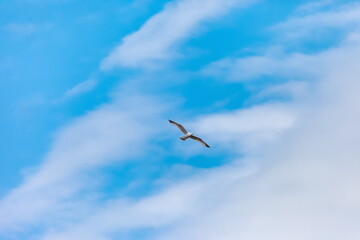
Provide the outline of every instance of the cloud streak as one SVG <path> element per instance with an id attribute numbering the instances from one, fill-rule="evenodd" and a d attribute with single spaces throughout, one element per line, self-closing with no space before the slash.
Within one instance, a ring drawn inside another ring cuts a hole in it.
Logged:
<path id="1" fill-rule="evenodd" d="M 168 60 L 177 55 L 175 48 L 182 42 L 191 36 L 201 23 L 222 15 L 231 9 L 237 6 L 247 4 L 254 0 L 225 0 L 227 1 L 211 0 L 204 1 L 198 0 L 176 0 L 165 5 L 163 10 L 149 19 L 139 30 L 125 37 L 122 42 L 102 63 L 102 69 L 107 70 L 118 66 L 129 67 L 137 67 L 152 66 L 164 60 Z"/>
<path id="2" fill-rule="evenodd" d="M 228 240 L 243 239 L 253 240 L 268 239 L 284 240 L 289 239 L 302 240 L 329 239 L 333 240 L 341 238 L 355 240 L 360 237 L 360 232 L 357 226 L 360 222 L 360 195 L 357 189 L 360 179 L 358 173 L 360 165 L 358 160 L 360 153 L 357 143 L 360 138 L 359 130 L 360 109 L 357 103 L 360 99 L 358 92 L 360 88 L 358 79 L 359 69 L 356 64 L 360 51 L 360 39 L 358 33 L 354 33 L 339 46 L 315 55 L 309 55 L 297 64 L 296 71 L 292 71 L 293 64 L 283 60 L 282 69 L 272 73 L 276 76 L 285 73 L 288 78 L 301 76 L 301 69 L 304 73 L 303 78 L 308 78 L 310 72 L 312 86 L 307 93 L 295 102 L 287 104 L 298 112 L 296 124 L 290 128 L 269 149 L 266 144 L 259 147 L 256 157 L 260 160 L 262 167 L 258 172 L 246 179 L 239 180 L 225 186 L 220 200 L 205 212 L 186 218 L 172 229 L 162 234 L 156 240 L 177 239 L 193 240 L 198 239 L 224 239 Z M 229 124 L 228 114 L 219 114 L 212 123 L 212 116 L 207 117 L 215 130 L 218 125 L 236 129 L 240 123 Z M 263 74 L 263 69 L 258 67 L 258 72 L 251 68 L 254 76 Z M 293 53 L 284 58 L 294 58 Z M 222 120 L 225 124 L 219 124 Z"/>
<path id="3" fill-rule="evenodd" d="M 360 39 L 358 33 L 352 33 L 340 46 L 315 54 L 285 54 L 281 57 L 282 61 L 272 56 L 266 57 L 270 69 L 277 68 L 267 74 L 274 76 L 284 76 L 289 79 L 299 78 L 308 80 L 311 85 L 306 94 L 301 96 L 294 101 L 281 105 L 256 106 L 246 110 L 238 110 L 232 113 L 222 113 L 204 116 L 200 118 L 197 126 L 203 134 L 215 131 L 219 143 L 232 141 L 248 143 L 242 134 L 271 131 L 282 132 L 277 139 L 265 142 L 258 138 L 254 158 L 243 158 L 229 166 L 230 171 L 224 171 L 224 167 L 214 169 L 212 175 L 199 174 L 197 179 L 189 179 L 181 184 L 181 190 L 176 183 L 163 192 L 148 198 L 154 200 L 142 199 L 149 204 L 144 211 L 136 213 L 140 219 L 152 219 L 159 215 L 148 213 L 150 209 L 158 213 L 163 207 L 168 206 L 169 218 L 159 222 L 154 226 L 152 222 L 133 223 L 128 226 L 114 224 L 128 230 L 134 227 L 155 227 L 159 230 L 153 239 L 160 240 L 171 239 L 175 240 L 216 239 L 234 240 L 238 239 L 259 240 L 264 238 L 282 240 L 288 239 L 303 240 L 329 239 L 334 240 L 342 238 L 357 240 L 360 236 L 358 228 L 360 221 L 360 195 L 357 190 L 360 180 L 359 174 L 360 166 L 357 160 L 360 154 L 357 144 L 360 137 L 359 133 L 360 109 L 358 105 L 360 84 L 357 78 L 360 73 L 356 63 L 360 52 Z M 174 218 L 170 218 L 172 211 L 179 205 L 172 206 L 164 195 L 174 191 L 184 204 L 180 214 Z M 244 161 L 259 165 L 258 170 L 249 175 L 244 175 Z M 99 236 L 94 239 L 106 239 L 106 234 L 115 230 L 96 230 L 92 236 Z M 251 73 L 251 79 L 263 73 L 263 68 L 247 68 Z M 126 214 L 117 219 L 129 218 L 135 214 L 126 210 L 138 205 L 134 204 L 121 212 Z M 192 188 L 191 193 L 182 190 Z M 294 121 L 294 111 L 296 115 L 296 125 Z M 227 181 L 221 181 L 230 175 Z M 50 239 L 57 239 L 53 234 Z M 196 189 L 197 184 L 203 187 Z M 87 226 L 85 222 L 79 226 Z M 83 232 L 91 228 L 85 227 Z M 58 236 L 72 236 L 59 234 Z M 238 134 L 231 135 L 232 131 Z M 226 137 L 221 137 L 222 132 Z"/>
<path id="4" fill-rule="evenodd" d="M 343 238 L 354 240 L 360 238 L 360 232 L 357 226 L 360 222 L 360 195 L 357 190 L 360 180 L 358 173 L 360 166 L 358 160 L 360 153 L 357 143 L 360 138 L 359 131 L 360 109 L 357 103 L 360 99 L 357 93 L 360 88 L 358 79 L 359 69 L 352 61 L 359 58 L 360 42 L 353 39 L 339 47 L 311 57 L 320 68 L 321 78 L 311 83 L 317 86 L 313 88 L 299 102 L 289 103 L 288 107 L 296 109 L 298 113 L 297 124 L 290 128 L 274 143 L 261 145 L 256 152 L 256 158 L 250 160 L 261 165 L 260 169 L 246 178 L 240 178 L 222 186 L 223 191 L 221 197 L 208 199 L 204 193 L 199 206 L 211 202 L 211 206 L 207 210 L 184 218 L 174 227 L 163 232 L 155 240 L 175 239 L 189 240 L 202 239 L 214 240 L 219 239 L 233 240 L 238 239 L 260 240 L 265 238 L 281 240 L 290 239 L 300 240 L 335 239 Z M 241 123 L 228 124 L 228 115 L 224 114 L 222 118 L 220 113 L 212 123 L 214 130 L 222 120 L 227 127 L 236 129 Z M 240 173 L 243 166 L 232 167 L 234 172 Z M 218 188 L 209 190 L 209 192 L 218 192 Z"/>
<path id="5" fill-rule="evenodd" d="M 94 89 L 98 83 L 97 80 L 93 79 L 89 79 L 76 85 L 72 88 L 65 92 L 65 93 L 63 97 L 65 99 L 74 97 L 90 91 Z"/>
<path id="6" fill-rule="evenodd" d="M 354 3 L 346 4 L 329 9 L 331 10 L 317 12 L 298 17 L 294 17 L 273 27 L 272 30 L 276 31 L 281 33 L 281 37 L 283 41 L 298 41 L 305 38 L 320 38 L 323 36 L 324 30 L 332 30 L 336 29 L 348 32 L 354 31 L 354 30 L 359 28 L 360 24 L 360 4 L 355 2 Z"/>
<path id="7" fill-rule="evenodd" d="M 153 136 L 160 136 L 162 129 L 156 123 L 164 120 L 164 101 L 150 97 L 120 96 L 110 104 L 102 106 L 71 123 L 57 134 L 55 141 L 43 164 L 26 178 L 25 182 L 0 201 L 0 215 L 9 217 L 0 219 L 0 233 L 30 225 L 43 225 L 42 240 L 76 239 L 100 240 L 111 239 L 131 239 L 130 233 L 144 229 L 152 229 L 154 233 L 146 238 L 152 240 L 219 240 L 263 240 L 298 240 L 339 239 L 356 240 L 360 239 L 360 195 L 358 189 L 360 182 L 359 172 L 360 106 L 359 58 L 360 54 L 360 34 L 356 31 L 350 32 L 340 45 L 315 54 L 296 52 L 276 54 L 271 53 L 239 59 L 232 56 L 207 66 L 205 73 L 233 81 L 243 81 L 269 76 L 286 81 L 279 89 L 272 86 L 265 92 L 268 96 L 279 91 L 288 91 L 294 79 L 308 82 L 307 86 L 300 95 L 288 102 L 272 102 L 231 111 L 195 116 L 190 127 L 199 130 L 200 134 L 215 143 L 222 154 L 235 159 L 227 165 L 206 170 L 198 170 L 188 178 L 168 183 L 147 196 L 136 198 L 118 196 L 100 201 L 96 198 L 96 170 L 116 162 L 130 161 L 145 155 L 153 145 Z M 182 0 L 171 3 L 160 13 L 152 18 L 137 32 L 128 36 L 109 58 L 105 60 L 104 67 L 109 69 L 118 66 L 142 66 L 167 58 L 176 44 L 190 34 L 199 22 L 226 11 L 236 1 L 229 1 L 223 6 L 217 1 L 209 1 L 209 6 L 203 8 L 199 1 Z M 175 22 L 186 13 L 190 16 L 185 22 Z M 173 34 L 174 21 L 180 33 Z M 195 14 L 192 7 L 197 7 L 199 12 Z M 313 21 L 305 21 L 304 28 Z M 158 37 L 164 40 L 158 44 Z M 143 45 L 144 39 L 150 40 Z"/>
<path id="8" fill-rule="evenodd" d="M 4 198 L 0 202 L 0 212 L 2 216 L 9 216 L 0 220 L 0 233 L 8 232 L 28 224 L 41 223 L 46 218 L 56 215 L 57 220 L 63 219 L 77 211 L 77 198 L 94 187 L 87 185 L 91 183 L 98 186 L 97 180 L 91 180 L 90 176 L 95 176 L 97 169 L 115 162 L 126 161 L 142 155 L 147 151 L 147 139 L 158 130 L 154 129 L 150 126 L 160 115 L 164 105 L 156 104 L 157 100 L 150 98 L 133 96 L 121 98 L 126 104 L 117 102 L 102 106 L 80 118 L 58 132 L 54 143 L 44 162 L 34 173 L 29 175 L 23 184 L 13 190 Z M 52 221 L 50 217 L 48 223 Z"/>
<path id="9" fill-rule="evenodd" d="M 312 83 L 318 86 L 310 89 L 307 95 L 293 102 L 282 105 L 265 105 L 231 113 L 222 113 L 204 116 L 195 124 L 203 134 L 215 131 L 216 136 L 224 132 L 225 138 L 218 138 L 218 144 L 226 144 L 230 141 L 240 142 L 239 147 L 249 143 L 251 134 L 271 132 L 278 137 L 264 142 L 262 138 L 255 138 L 256 147 L 246 153 L 246 157 L 229 165 L 200 173 L 179 183 L 172 184 L 165 190 L 157 194 L 134 201 L 118 198 L 101 208 L 93 215 L 62 231 L 50 233 L 44 236 L 43 240 L 54 240 L 66 238 L 87 237 L 91 239 L 106 239 L 117 234 L 122 237 L 133 231 L 144 228 L 157 228 L 156 234 L 151 239 L 161 240 L 170 239 L 184 239 L 188 240 L 203 239 L 244 239 L 259 240 L 264 238 L 285 240 L 290 238 L 300 240 L 306 238 L 312 240 L 323 238 L 334 240 L 344 235 L 351 240 L 356 240 L 360 235 L 358 228 L 360 221 L 360 195 L 357 190 L 360 179 L 358 173 L 360 166 L 356 158 L 360 155 L 358 148 L 360 109 L 354 102 L 360 101 L 358 93 L 360 86 L 357 79 L 359 72 L 358 67 L 352 63 L 360 51 L 360 41 L 352 40 L 339 47 L 310 57 L 321 67 L 320 79 Z M 295 125 L 294 120 L 293 111 L 297 112 Z M 334 65 L 341 66 L 334 69 Z"/>
<path id="10" fill-rule="evenodd" d="M 313 69 L 317 67 L 312 64 L 313 59 L 305 54 L 299 53 L 285 54 L 273 54 L 262 56 L 253 56 L 242 58 L 227 58 L 211 63 L 202 70 L 202 74 L 207 76 L 224 79 L 224 78 L 229 81 L 247 81 L 263 77 L 274 76 L 282 77 L 284 79 L 291 77 L 295 79 L 300 79 L 304 77 L 306 72 L 311 77 L 317 74 Z"/>

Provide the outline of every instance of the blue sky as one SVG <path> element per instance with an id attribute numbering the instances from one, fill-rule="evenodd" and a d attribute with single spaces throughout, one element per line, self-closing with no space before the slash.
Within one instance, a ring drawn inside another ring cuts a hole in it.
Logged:
<path id="1" fill-rule="evenodd" d="M 359 240 L 360 196 L 356 189 L 360 182 L 357 143 L 360 136 L 359 82 L 357 78 L 360 47 L 360 1 L 342 0 L 295 1 L 261 0 L 182 0 L 164 1 L 142 0 L 127 1 L 31 0 L 2 0 L 0 4 L 0 46 L 1 100 L 0 215 L 9 217 L 0 219 L 0 239 L 39 239 L 43 240 L 72 239 L 105 240 L 176 239 L 249 239 L 340 239 Z M 182 133 L 167 123 L 168 119 L 178 121 L 207 140 L 212 148 L 206 149 L 196 142 L 178 140 Z"/>

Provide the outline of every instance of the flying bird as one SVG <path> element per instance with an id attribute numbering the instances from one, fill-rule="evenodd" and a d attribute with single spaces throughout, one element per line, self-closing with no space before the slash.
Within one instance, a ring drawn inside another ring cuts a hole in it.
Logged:
<path id="1" fill-rule="evenodd" d="M 210 146 L 200 138 L 193 135 L 193 133 L 187 131 L 182 125 L 175 122 L 171 120 L 169 120 L 169 122 L 179 128 L 185 135 L 182 137 L 179 138 L 184 141 L 189 138 L 190 138 L 199 142 L 206 147 L 210 148 Z"/>

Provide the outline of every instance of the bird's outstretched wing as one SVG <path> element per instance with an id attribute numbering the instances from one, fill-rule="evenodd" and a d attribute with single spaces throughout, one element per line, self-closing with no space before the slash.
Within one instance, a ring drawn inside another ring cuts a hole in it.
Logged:
<path id="1" fill-rule="evenodd" d="M 190 136 L 190 138 L 199 142 L 206 147 L 210 148 L 210 146 L 200 138 L 195 136 Z"/>
<path id="2" fill-rule="evenodd" d="M 185 134 L 187 134 L 188 133 L 186 129 L 181 125 L 171 120 L 169 120 L 170 123 L 176 126 Z"/>

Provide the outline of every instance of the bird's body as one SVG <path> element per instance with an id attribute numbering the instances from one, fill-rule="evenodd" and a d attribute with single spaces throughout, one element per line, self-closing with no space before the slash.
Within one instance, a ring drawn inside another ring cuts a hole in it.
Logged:
<path id="1" fill-rule="evenodd" d="M 180 137 L 181 140 L 185 140 L 184 141 L 194 135 L 192 134 L 194 133 L 187 132 L 189 133 L 187 133 L 182 137 Z"/>
<path id="2" fill-rule="evenodd" d="M 192 133 L 187 131 L 182 125 L 175 122 L 171 120 L 169 120 L 169 122 L 179 128 L 185 135 L 182 137 L 179 138 L 184 141 L 189 138 L 190 138 L 199 142 L 205 146 L 206 147 L 210 148 L 211 147 L 200 138 L 193 135 L 195 134 Z"/>

